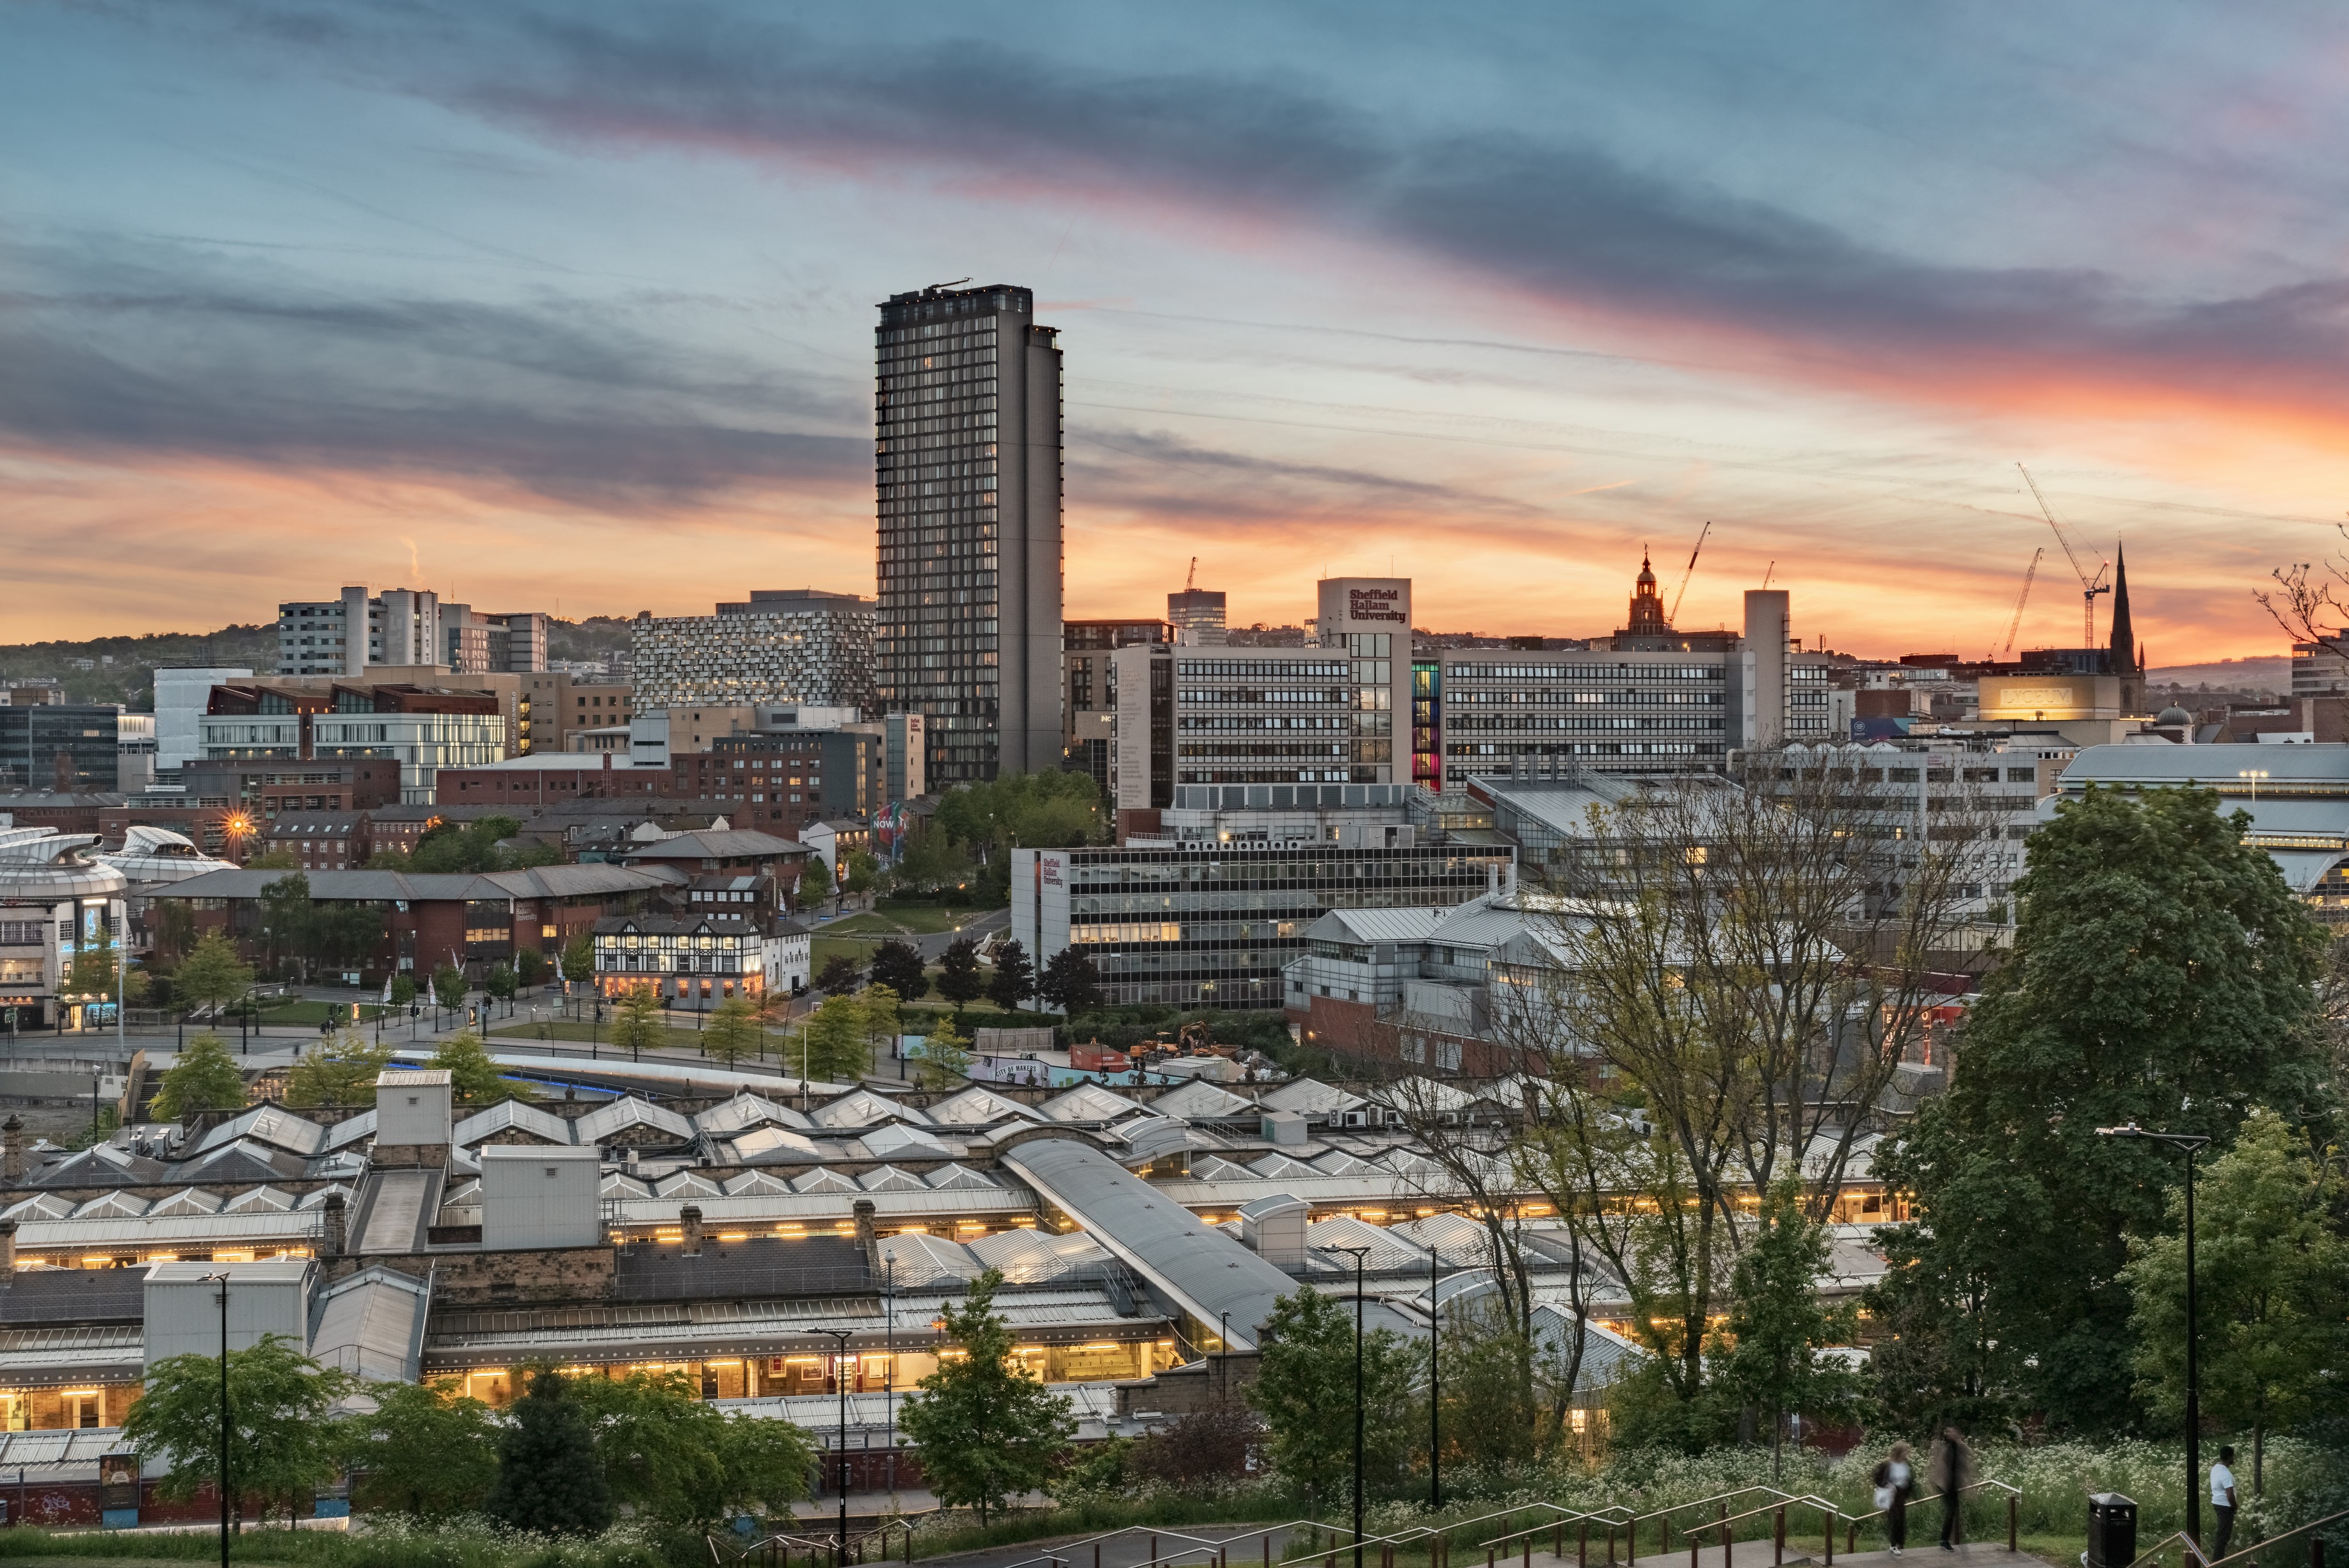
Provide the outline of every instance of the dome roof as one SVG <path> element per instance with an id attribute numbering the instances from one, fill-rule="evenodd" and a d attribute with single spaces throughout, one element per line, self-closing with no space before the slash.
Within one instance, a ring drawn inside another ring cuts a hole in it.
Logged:
<path id="1" fill-rule="evenodd" d="M 2155 721 L 2158 726 L 2191 726 L 2195 720 L 2193 715 L 2180 707 L 2173 705 L 2161 710 Z"/>

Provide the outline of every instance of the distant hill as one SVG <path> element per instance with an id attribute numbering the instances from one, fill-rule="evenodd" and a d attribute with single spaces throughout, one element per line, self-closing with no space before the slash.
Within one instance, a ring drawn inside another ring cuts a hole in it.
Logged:
<path id="1" fill-rule="evenodd" d="M 2206 686 L 2217 689 L 2283 693 L 2290 689 L 2290 658 L 2282 656 L 2240 658 L 2183 665 L 2155 667 L 2147 672 L 2147 684 L 2175 686 L 2189 688 Z"/>
<path id="2" fill-rule="evenodd" d="M 257 625 L 231 625 L 210 634 L 151 634 L 0 646 L 0 685 L 43 678 L 61 684 L 72 702 L 119 703 L 137 712 L 152 709 L 152 669 L 158 666 L 193 665 L 242 666 L 264 674 L 274 671 L 278 635 L 274 623 Z"/>

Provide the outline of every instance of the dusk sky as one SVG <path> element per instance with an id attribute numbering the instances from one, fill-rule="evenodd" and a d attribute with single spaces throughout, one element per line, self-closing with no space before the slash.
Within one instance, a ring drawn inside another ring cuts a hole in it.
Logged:
<path id="1" fill-rule="evenodd" d="M 1742 593 L 1773 572 L 1806 640 L 1860 653 L 1992 649 L 2036 547 L 2048 546 L 2018 646 L 2077 643 L 2080 596 L 2015 468 L 2023 460 L 2095 551 L 2126 541 L 2137 624 L 2157 664 L 2283 651 L 2250 594 L 2273 564 L 2337 549 L 2349 475 L 2349 7 L 2167 5 L 870 5 L 504 4 L 240 5 L 12 5 L 0 48 L 0 641 L 214 627 L 349 584 L 430 587 L 486 610 L 691 614 L 759 586 L 873 590 L 872 333 L 888 293 L 964 278 L 1030 286 L 1066 352 L 1068 614 L 1158 614 L 1194 555 L 1237 623 L 1302 621 L 1318 575 L 1410 573 L 1423 628 L 1588 635 L 1618 626 L 1644 542 L 1671 593 L 1703 521 L 1714 524 L 1681 624 L 1735 624 Z"/>

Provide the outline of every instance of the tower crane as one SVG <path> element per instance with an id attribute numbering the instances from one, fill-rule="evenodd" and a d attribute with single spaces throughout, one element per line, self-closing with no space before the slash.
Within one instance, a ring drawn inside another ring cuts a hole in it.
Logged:
<path id="1" fill-rule="evenodd" d="M 1666 616 L 1667 622 L 1676 622 L 1680 604 L 1691 579 L 1703 543 L 1709 533 L 1711 524 L 1709 519 L 1703 525 L 1681 583 Z"/>
<path id="2" fill-rule="evenodd" d="M 1190 559 L 1189 570 L 1186 576 L 1185 588 L 1186 593 L 1194 590 L 1195 586 L 1195 574 L 1198 557 L 1195 556 Z"/>
<path id="3" fill-rule="evenodd" d="M 2044 553 L 2043 546 L 2034 549 L 2033 556 L 2026 571 L 2026 575 L 2001 653 L 2004 655 L 2011 655 L 2019 632 L 2019 628 L 2035 576 L 2036 569 Z"/>
<path id="4" fill-rule="evenodd" d="M 2018 467 L 2064 553 L 2080 583 L 2084 603 L 2084 647 L 2094 647 L 2094 613 L 2095 597 L 2111 592 L 2111 585 L 2103 580 L 2107 564 L 2099 557 L 2094 557 L 2095 570 L 2093 575 L 2082 563 L 2080 549 L 2076 548 L 2071 531 L 2058 521 L 2036 483 L 2023 465 L 2018 462 Z"/>

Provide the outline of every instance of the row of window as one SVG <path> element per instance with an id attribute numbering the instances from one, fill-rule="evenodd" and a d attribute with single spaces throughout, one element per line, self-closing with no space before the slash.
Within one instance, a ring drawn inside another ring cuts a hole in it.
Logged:
<path id="1" fill-rule="evenodd" d="M 1725 676 L 1723 665 L 1671 666 L 1642 664 L 1533 665 L 1486 664 L 1452 664 L 1446 673 L 1453 680 L 1619 680 L 1633 675 L 1643 679 L 1722 683 Z"/>

